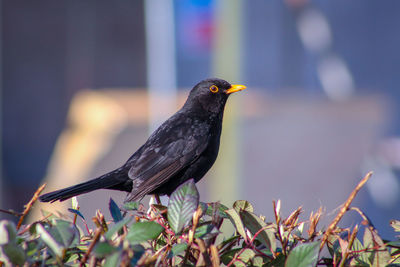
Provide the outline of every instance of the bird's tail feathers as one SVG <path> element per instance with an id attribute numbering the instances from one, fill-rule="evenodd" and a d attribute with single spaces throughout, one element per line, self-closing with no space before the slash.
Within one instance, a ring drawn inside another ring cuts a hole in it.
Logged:
<path id="1" fill-rule="evenodd" d="M 125 183 L 125 180 L 118 179 L 115 172 L 111 172 L 97 178 L 90 180 L 86 182 L 62 189 L 45 194 L 39 197 L 40 201 L 45 202 L 54 202 L 58 200 L 63 201 L 75 196 L 93 191 L 99 189 L 113 189 L 118 188 Z"/>

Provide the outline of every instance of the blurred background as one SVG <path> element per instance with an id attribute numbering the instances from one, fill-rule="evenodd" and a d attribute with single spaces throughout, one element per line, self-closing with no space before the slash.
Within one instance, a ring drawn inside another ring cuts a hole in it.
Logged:
<path id="1" fill-rule="evenodd" d="M 353 203 L 363 210 L 384 237 L 391 238 L 394 234 L 389 226 L 389 219 L 400 218 L 400 74 L 400 33 L 400 1 L 323 1 L 289 0 L 284 1 L 194 0 L 105 1 L 101 0 L 71 1 L 22 1 L 2 0 L 0 6 L 1 150 L 0 208 L 21 211 L 41 183 L 47 182 L 46 192 L 89 179 L 120 166 L 146 139 L 151 131 L 179 108 L 191 87 L 202 79 L 216 76 L 234 83 L 245 84 L 249 89 L 230 97 L 226 109 L 220 154 L 216 164 L 198 185 L 203 202 L 219 201 L 230 205 L 235 199 L 247 199 L 256 206 L 256 212 L 267 215 L 267 222 L 272 220 L 272 200 L 281 199 L 283 216 L 300 206 L 304 207 L 304 218 L 322 206 L 326 217 L 321 226 L 326 225 L 365 173 L 371 170 L 375 173 Z M 110 196 L 121 204 L 126 193 L 102 190 L 78 197 L 83 214 L 90 218 L 99 207 L 110 218 L 107 207 Z M 38 215 L 41 208 L 65 212 L 71 201 L 66 201 L 65 206 L 55 205 L 35 206 L 34 212 Z M 346 224 L 360 221 L 359 216 L 349 211 Z M 0 212 L 0 219 L 13 217 Z"/>

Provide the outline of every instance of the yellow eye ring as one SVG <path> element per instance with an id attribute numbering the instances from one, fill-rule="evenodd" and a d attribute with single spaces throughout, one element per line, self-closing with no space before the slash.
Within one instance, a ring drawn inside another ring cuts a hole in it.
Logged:
<path id="1" fill-rule="evenodd" d="M 211 85 L 213 86 L 209 86 L 211 87 L 209 88 L 212 93 L 217 93 L 219 89 L 216 85 Z"/>

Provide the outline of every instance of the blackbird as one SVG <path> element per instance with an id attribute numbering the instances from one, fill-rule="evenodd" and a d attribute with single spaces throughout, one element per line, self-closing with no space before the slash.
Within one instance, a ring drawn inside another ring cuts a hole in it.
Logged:
<path id="1" fill-rule="evenodd" d="M 229 94 L 246 89 L 244 85 L 232 85 L 225 80 L 215 78 L 204 80 L 195 85 L 182 108 L 155 130 L 144 144 L 120 167 L 95 179 L 63 189 L 48 193 L 39 197 L 42 202 L 64 201 L 74 196 L 100 189 L 111 189 L 129 192 L 125 201 L 134 201 L 142 199 L 146 194 L 169 195 L 180 185 L 191 178 L 198 182 L 206 173 L 216 160 L 219 148 L 224 108 Z"/>

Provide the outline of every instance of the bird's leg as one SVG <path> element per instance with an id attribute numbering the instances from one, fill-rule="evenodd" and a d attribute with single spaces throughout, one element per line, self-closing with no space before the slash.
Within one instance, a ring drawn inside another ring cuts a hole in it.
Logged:
<path id="1" fill-rule="evenodd" d="M 158 205 L 162 205 L 162 203 L 158 194 L 154 194 L 154 199 L 155 197 L 156 202 Z"/>

